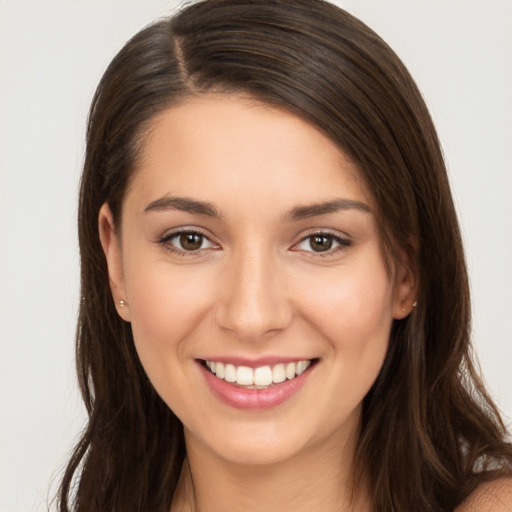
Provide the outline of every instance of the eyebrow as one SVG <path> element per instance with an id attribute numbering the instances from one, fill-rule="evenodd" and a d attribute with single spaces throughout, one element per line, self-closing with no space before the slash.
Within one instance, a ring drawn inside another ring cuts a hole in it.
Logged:
<path id="1" fill-rule="evenodd" d="M 294 208 L 284 215 L 284 221 L 295 221 L 312 217 L 333 213 L 342 210 L 357 210 L 366 213 L 371 213 L 370 207 L 366 204 L 362 202 L 343 198 L 333 200 L 309 205 L 301 205 Z M 183 211 L 189 213 L 203 215 L 214 218 L 220 219 L 222 216 L 212 203 L 200 201 L 184 197 L 164 196 L 150 203 L 143 211 L 147 212 L 171 209 Z"/>
<path id="2" fill-rule="evenodd" d="M 143 211 L 146 212 L 157 211 L 171 209 L 183 211 L 189 213 L 203 215 L 215 218 L 221 218 L 220 212 L 210 203 L 191 199 L 184 197 L 177 197 L 165 196 L 150 203 Z"/>
<path id="3" fill-rule="evenodd" d="M 350 199 L 340 198 L 340 199 L 308 205 L 298 206 L 294 208 L 284 216 L 286 220 L 295 221 L 317 216 L 333 213 L 342 210 L 357 210 L 366 213 L 371 213 L 371 208 L 366 204 L 362 202 Z"/>

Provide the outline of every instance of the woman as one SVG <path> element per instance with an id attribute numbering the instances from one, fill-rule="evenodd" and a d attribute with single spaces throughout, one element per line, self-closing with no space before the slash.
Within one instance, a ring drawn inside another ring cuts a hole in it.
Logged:
<path id="1" fill-rule="evenodd" d="M 390 511 L 510 510 L 512 446 L 505 441 L 505 428 L 471 363 L 469 339 L 470 310 L 467 278 L 460 235 L 438 139 L 420 93 L 401 62 L 376 34 L 345 12 L 321 0 L 206 0 L 189 6 L 174 17 L 154 23 L 130 40 L 110 65 L 99 86 L 91 110 L 79 212 L 79 230 L 82 261 L 82 296 L 77 339 L 79 377 L 90 420 L 65 473 L 60 495 L 60 510 L 115 511 L 325 510 Z M 74 503 L 69 498 L 75 474 L 78 478 Z"/>

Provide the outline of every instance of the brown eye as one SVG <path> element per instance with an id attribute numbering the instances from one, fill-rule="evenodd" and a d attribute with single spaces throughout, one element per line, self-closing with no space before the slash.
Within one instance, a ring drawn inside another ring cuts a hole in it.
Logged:
<path id="1" fill-rule="evenodd" d="M 203 244 L 204 236 L 200 234 L 194 233 L 184 233 L 179 236 L 179 246 L 186 251 L 195 251 L 200 250 Z"/>
<path id="2" fill-rule="evenodd" d="M 298 250 L 315 254 L 315 253 L 323 256 L 327 256 L 335 253 L 339 250 L 350 247 L 352 243 L 349 239 L 340 237 L 326 232 L 317 232 L 303 238 L 298 244 L 293 247 L 293 250 Z"/>
<path id="3" fill-rule="evenodd" d="M 309 238 L 309 244 L 311 249 L 315 252 L 323 252 L 327 251 L 331 249 L 334 241 L 332 236 L 320 234 L 318 235 L 314 235 Z"/>
<path id="4" fill-rule="evenodd" d="M 159 244 L 165 247 L 172 252 L 183 256 L 189 253 L 190 255 L 199 254 L 206 250 L 219 250 L 220 246 L 214 243 L 205 235 L 199 231 L 189 230 L 183 230 L 166 235 L 157 241 Z"/>

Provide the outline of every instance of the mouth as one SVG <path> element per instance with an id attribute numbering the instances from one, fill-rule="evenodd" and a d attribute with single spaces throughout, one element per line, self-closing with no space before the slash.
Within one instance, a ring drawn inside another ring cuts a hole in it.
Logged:
<path id="1" fill-rule="evenodd" d="M 201 363 L 208 371 L 218 379 L 237 387 L 253 390 L 264 390 L 273 387 L 286 381 L 292 381 L 301 375 L 318 362 L 318 359 L 306 359 L 293 362 L 281 363 L 256 367 L 253 368 L 248 366 L 209 360 L 202 360 Z"/>

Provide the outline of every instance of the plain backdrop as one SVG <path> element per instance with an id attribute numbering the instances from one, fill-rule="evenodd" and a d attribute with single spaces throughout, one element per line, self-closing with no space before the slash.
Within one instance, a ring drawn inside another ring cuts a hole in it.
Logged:
<path id="1" fill-rule="evenodd" d="M 103 70 L 125 41 L 152 19 L 172 12 L 178 2 L 158 0 L 0 0 L 0 166 L 0 512 L 47 511 L 47 502 L 69 452 L 85 420 L 75 383 L 73 349 L 78 297 L 78 255 L 75 228 L 77 186 L 83 155 L 84 129 L 89 101 Z M 510 424 L 512 416 L 511 376 L 512 346 L 512 93 L 512 2 L 508 0 L 339 0 L 342 5 L 381 34 L 405 62 L 421 88 L 439 129 L 465 237 L 474 303 L 474 341 L 489 386 Z"/>

